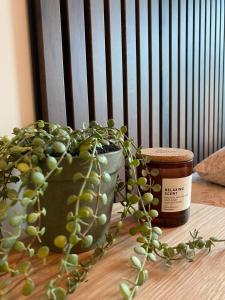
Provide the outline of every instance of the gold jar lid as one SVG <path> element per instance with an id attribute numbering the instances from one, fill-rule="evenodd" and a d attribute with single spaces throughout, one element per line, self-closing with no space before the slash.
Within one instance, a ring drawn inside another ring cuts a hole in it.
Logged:
<path id="1" fill-rule="evenodd" d="M 141 150 L 141 153 L 142 155 L 150 157 L 151 160 L 155 162 L 186 162 L 192 160 L 194 156 L 193 152 L 189 150 L 176 148 L 170 148 L 162 147 L 160 148 L 145 148 Z"/>

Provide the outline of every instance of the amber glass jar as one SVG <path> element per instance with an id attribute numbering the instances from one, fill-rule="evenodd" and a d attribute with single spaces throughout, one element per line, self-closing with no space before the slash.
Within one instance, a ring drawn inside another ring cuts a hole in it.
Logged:
<path id="1" fill-rule="evenodd" d="M 153 169 L 158 169 L 158 175 L 153 177 L 154 176 L 149 175 L 149 182 L 161 185 L 161 190 L 157 192 L 151 191 L 154 197 L 159 199 L 159 204 L 154 207 L 158 210 L 159 216 L 154 220 L 154 224 L 164 227 L 172 227 L 181 225 L 187 222 L 189 218 L 191 197 L 192 174 L 193 160 L 193 153 L 188 150 L 173 148 L 148 148 L 141 151 L 142 155 L 149 157 L 151 161 L 147 165 L 149 172 Z"/>

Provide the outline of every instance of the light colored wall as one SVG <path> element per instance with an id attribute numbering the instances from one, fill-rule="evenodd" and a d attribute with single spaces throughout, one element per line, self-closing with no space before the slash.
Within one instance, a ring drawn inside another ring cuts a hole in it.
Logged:
<path id="1" fill-rule="evenodd" d="M 27 124 L 33 121 L 35 117 L 34 111 L 32 78 L 31 67 L 31 61 L 29 41 L 28 20 L 26 0 L 0 0 L 0 71 L 0 135 L 10 134 L 15 126 L 19 127 Z"/>

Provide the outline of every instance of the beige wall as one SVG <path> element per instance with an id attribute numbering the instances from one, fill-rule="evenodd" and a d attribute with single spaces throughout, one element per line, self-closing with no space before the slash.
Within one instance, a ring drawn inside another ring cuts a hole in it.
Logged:
<path id="1" fill-rule="evenodd" d="M 29 44 L 28 19 L 27 13 L 26 0 L 0 0 L 0 83 L 0 135 L 10 134 L 13 127 L 26 125 L 34 120 L 34 115 L 33 92 L 31 70 L 31 61 Z"/>

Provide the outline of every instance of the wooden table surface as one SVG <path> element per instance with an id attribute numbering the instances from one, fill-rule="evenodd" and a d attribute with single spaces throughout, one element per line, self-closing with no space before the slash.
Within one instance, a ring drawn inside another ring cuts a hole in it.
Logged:
<path id="1" fill-rule="evenodd" d="M 175 262 L 171 268 L 167 268 L 161 260 L 155 263 L 148 263 L 149 279 L 139 290 L 135 299 L 140 300 L 219 300 L 225 300 L 225 242 L 216 246 L 209 254 L 205 251 L 196 257 L 194 262 L 189 262 L 183 261 Z M 119 284 L 122 278 L 134 278 L 135 274 L 130 265 L 129 258 L 133 254 L 134 238 L 128 235 L 127 231 L 133 223 L 132 217 L 127 221 L 116 243 L 101 260 L 90 272 L 88 278 L 69 299 L 80 300 L 121 300 L 119 292 Z M 225 238 L 225 208 L 209 206 L 200 204 L 192 204 L 191 209 L 191 216 L 188 223 L 180 227 L 169 229 L 164 229 L 162 239 L 163 241 L 174 245 L 179 242 L 189 240 L 189 232 L 195 229 L 200 230 L 201 235 L 205 237 L 216 236 L 219 238 Z M 50 279 L 55 273 L 59 255 L 53 254 L 49 258 L 50 263 L 44 268 L 40 266 L 33 278 L 37 283 L 37 285 L 42 285 Z M 38 288 L 34 295 L 29 298 L 23 298 L 17 289 L 8 299 L 39 299 L 40 289 Z M 114 205 L 112 223 L 117 220 L 119 204 Z"/>

